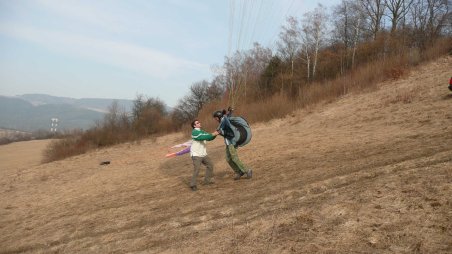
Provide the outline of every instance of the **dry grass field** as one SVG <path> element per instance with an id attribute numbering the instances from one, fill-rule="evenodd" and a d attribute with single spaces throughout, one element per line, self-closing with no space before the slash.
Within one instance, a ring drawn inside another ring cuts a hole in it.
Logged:
<path id="1" fill-rule="evenodd" d="M 31 135 L 31 133 L 23 132 L 15 130 L 3 129 L 0 128 L 0 138 L 6 138 L 13 137 L 19 135 Z"/>
<path id="2" fill-rule="evenodd" d="M 187 185 L 192 173 L 191 159 L 186 155 L 166 160 L 167 147 L 185 141 L 181 134 L 174 134 L 136 144 L 125 144 L 38 166 L 35 159 L 42 149 L 37 143 L 27 142 L 0 147 L 0 253 L 452 253 L 452 96 L 446 87 L 451 74 L 452 57 L 448 56 L 419 67 L 399 80 L 380 83 L 377 89 L 360 94 L 350 94 L 335 102 L 298 111 L 285 118 L 253 126 L 253 139 L 249 145 L 239 150 L 240 158 L 254 170 L 253 179 L 234 181 L 232 171 L 226 164 L 222 139 L 218 138 L 207 145 L 215 166 L 215 185 L 200 186 L 198 192 L 191 192 Z M 102 160 L 111 160 L 109 165 L 98 165 Z M 33 148 L 26 153 L 24 143 Z"/>
<path id="3" fill-rule="evenodd" d="M 32 141 L 26 141 L 16 142 L 5 145 L 0 145 L 0 159 L 1 163 L 0 166 L 1 176 L 3 177 L 21 170 L 24 170 L 30 167 L 38 165 L 42 162 L 43 156 L 43 152 L 46 147 L 52 140 L 34 140 Z"/>

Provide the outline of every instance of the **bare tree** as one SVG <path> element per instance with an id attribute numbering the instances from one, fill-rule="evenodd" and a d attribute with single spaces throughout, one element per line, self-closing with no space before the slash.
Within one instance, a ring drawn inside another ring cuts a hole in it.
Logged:
<path id="1" fill-rule="evenodd" d="M 115 129 L 117 125 L 118 120 L 120 117 L 121 112 L 120 109 L 119 104 L 117 100 L 113 100 L 112 104 L 108 107 L 108 112 L 104 117 L 104 125 L 105 127 L 109 127 Z"/>
<path id="2" fill-rule="evenodd" d="M 413 2 L 413 0 L 385 0 L 385 5 L 388 11 L 388 16 L 391 22 L 391 33 L 395 32 L 399 24 L 402 19 L 405 20 L 406 15 L 408 12 L 410 7 Z"/>
<path id="3" fill-rule="evenodd" d="M 197 82 L 193 84 L 190 88 L 190 95 L 188 99 L 189 104 L 191 105 L 195 112 L 199 112 L 202 108 L 205 103 L 209 101 L 209 97 L 208 92 L 209 84 L 206 80 L 202 80 L 204 81 Z"/>
<path id="4" fill-rule="evenodd" d="M 263 47 L 259 43 L 254 43 L 254 47 L 247 51 L 238 51 L 230 57 L 227 57 L 224 66 L 224 72 L 226 83 L 226 88 L 229 94 L 229 102 L 232 107 L 240 100 L 248 98 L 247 93 L 250 90 L 255 93 L 259 93 L 257 90 L 259 86 L 257 84 L 261 75 L 270 61 L 272 56 L 271 50 Z"/>
<path id="5" fill-rule="evenodd" d="M 134 105 L 132 110 L 133 124 L 135 131 L 142 135 L 146 135 L 153 134 L 159 132 L 159 124 L 163 117 L 167 115 L 166 106 L 160 99 L 156 98 L 147 98 L 142 95 L 138 95 L 134 101 Z"/>
<path id="6" fill-rule="evenodd" d="M 451 23 L 452 16 L 450 12 L 452 7 L 452 2 L 449 0 L 427 0 L 428 17 L 427 28 L 427 33 L 430 38 L 437 38 L 442 32 L 445 28 L 449 18 L 449 25 L 452 25 Z"/>
<path id="7" fill-rule="evenodd" d="M 194 119 L 198 114 L 204 105 L 209 102 L 219 99 L 222 95 L 224 91 L 219 84 L 215 83 L 211 84 L 207 81 L 204 80 L 199 82 L 194 83 L 190 88 L 189 94 L 180 99 L 174 109 L 172 113 L 172 118 L 177 125 L 181 125 Z"/>
<path id="8" fill-rule="evenodd" d="M 368 29 L 372 35 L 373 39 L 376 39 L 377 36 L 382 27 L 382 20 L 385 9 L 384 0 L 363 0 L 359 1 L 361 5 L 361 8 L 365 13 L 369 20 L 369 25 Z"/>
<path id="9" fill-rule="evenodd" d="M 324 7 L 320 4 L 311 12 L 306 13 L 303 20 L 303 31 L 305 35 L 308 48 L 312 51 L 312 58 L 313 62 L 312 71 L 312 78 L 315 78 L 318 59 L 318 53 L 320 48 L 324 43 L 326 27 L 327 20 L 327 16 Z"/>
<path id="10" fill-rule="evenodd" d="M 282 30 L 279 35 L 279 39 L 280 39 L 277 43 L 278 49 L 278 53 L 282 60 L 289 62 L 293 60 L 300 46 L 300 37 L 301 31 L 299 21 L 294 17 L 291 16 L 286 19 L 287 25 L 282 26 Z"/>
<path id="11" fill-rule="evenodd" d="M 205 103 L 209 101 L 208 91 L 209 83 L 204 80 L 199 82 L 194 83 L 190 88 L 190 93 L 183 98 L 183 99 L 179 101 L 178 106 L 177 104 L 176 109 L 184 113 L 186 117 L 187 122 L 188 121 L 196 117 L 199 112 L 202 108 Z"/>
<path id="12" fill-rule="evenodd" d="M 279 39 L 281 39 L 277 42 L 278 48 L 278 52 L 281 58 L 285 61 L 291 64 L 291 73 L 290 71 L 291 79 L 291 84 L 292 86 L 293 78 L 294 60 L 296 55 L 299 50 L 301 44 L 300 39 L 301 31 L 299 21 L 294 17 L 291 16 L 286 19 L 287 24 L 284 26 L 282 26 L 282 30 L 279 35 Z"/>
<path id="13" fill-rule="evenodd" d="M 302 57 L 300 58 L 305 62 L 306 66 L 307 81 L 309 82 L 311 79 L 311 66 L 310 68 L 311 62 L 311 50 L 312 40 L 307 27 L 303 26 L 301 38 L 302 39 L 301 52 Z"/>
<path id="14" fill-rule="evenodd" d="M 246 81 L 247 71 L 246 67 L 243 63 L 245 62 L 245 53 L 238 51 L 230 57 L 227 57 L 224 66 L 225 73 L 226 79 L 226 88 L 228 92 L 229 98 L 229 104 L 234 106 L 236 101 L 238 100 L 241 95 L 241 91 L 246 85 Z"/>
<path id="15" fill-rule="evenodd" d="M 355 58 L 358 42 L 360 41 L 364 22 L 365 18 L 361 6 L 357 1 L 353 0 L 342 0 L 342 2 L 334 8 L 333 13 L 334 21 L 333 19 L 334 28 L 333 32 L 335 39 L 344 45 L 346 53 L 352 48 L 352 55 L 351 66 L 354 67 Z"/>
<path id="16" fill-rule="evenodd" d="M 271 49 L 264 47 L 263 47 L 258 43 L 254 43 L 254 47 L 249 51 L 247 58 L 247 63 L 250 67 L 250 73 L 251 73 L 255 76 L 259 76 L 263 72 L 270 61 L 272 57 L 272 53 Z"/>
<path id="17" fill-rule="evenodd" d="M 340 4 L 334 7 L 333 8 L 333 19 L 332 21 L 334 26 L 333 35 L 335 40 L 343 44 L 347 48 L 351 47 L 351 37 L 352 39 L 351 33 L 350 24 L 353 18 L 350 6 L 351 4 L 349 0 L 342 0 Z"/>
<path id="18" fill-rule="evenodd" d="M 130 119 L 129 121 L 128 115 L 125 109 L 119 105 L 118 101 L 117 100 L 113 100 L 112 104 L 108 107 L 108 111 L 106 115 L 104 116 L 103 127 L 109 129 L 113 131 L 116 131 L 122 129 L 128 129 L 130 124 Z"/>
<path id="19" fill-rule="evenodd" d="M 164 102 L 163 102 L 158 98 L 148 98 L 145 96 L 140 94 L 136 96 L 136 98 L 133 103 L 132 116 L 135 119 L 137 119 L 142 115 L 145 110 L 152 108 L 156 109 L 162 116 L 167 115 L 166 106 Z"/>
<path id="20" fill-rule="evenodd" d="M 451 29 L 452 23 L 452 16 L 450 9 L 452 5 L 450 0 L 414 0 L 410 9 L 411 22 L 413 29 L 414 42 L 415 40 L 421 47 L 425 46 L 425 43 L 432 41 L 440 36 L 443 32 L 447 32 L 447 28 Z"/>
<path id="21" fill-rule="evenodd" d="M 282 61 L 281 60 L 278 56 L 273 56 L 268 63 L 262 73 L 258 84 L 259 90 L 259 94 L 260 98 L 264 98 L 270 96 L 278 90 L 274 81 L 280 71 Z"/>
<path id="22" fill-rule="evenodd" d="M 258 43 L 254 43 L 254 47 L 245 53 L 245 56 L 243 64 L 244 65 L 243 69 L 246 71 L 244 86 L 244 98 L 246 99 L 250 95 L 255 98 L 260 93 L 258 84 L 261 76 L 265 69 L 269 63 L 272 57 L 272 51 L 268 48 L 263 47 Z"/>
<path id="23" fill-rule="evenodd" d="M 353 39 L 353 50 L 352 57 L 352 61 L 351 65 L 353 69 L 355 65 L 355 57 L 358 43 L 360 35 L 360 24 L 362 20 L 361 18 L 358 18 L 353 26 L 354 30 Z"/>

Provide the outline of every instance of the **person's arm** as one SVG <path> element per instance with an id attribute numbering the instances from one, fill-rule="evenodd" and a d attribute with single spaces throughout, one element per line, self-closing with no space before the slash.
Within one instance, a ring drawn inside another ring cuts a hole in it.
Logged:
<path id="1" fill-rule="evenodd" d="M 207 140 L 205 141 L 210 141 L 216 138 L 217 137 L 213 135 L 202 130 L 193 130 L 192 133 L 192 139 L 196 141 L 202 141 Z"/>
<path id="2" fill-rule="evenodd" d="M 225 126 L 226 125 L 225 121 L 225 117 L 223 116 L 220 121 L 220 123 L 216 130 L 216 133 L 217 131 L 219 135 L 224 136 Z"/>

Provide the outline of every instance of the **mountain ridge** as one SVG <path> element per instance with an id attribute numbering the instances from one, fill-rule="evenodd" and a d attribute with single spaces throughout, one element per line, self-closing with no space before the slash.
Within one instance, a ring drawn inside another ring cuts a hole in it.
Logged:
<path id="1" fill-rule="evenodd" d="M 119 105 L 123 106 L 125 111 L 128 112 L 132 110 L 133 104 L 133 100 L 122 99 L 104 98 L 80 98 L 80 99 L 68 97 L 62 97 L 36 93 L 37 94 L 26 94 L 15 96 L 29 102 L 35 106 L 39 105 L 48 104 L 68 104 L 83 108 L 101 112 L 105 113 L 108 112 L 108 107 L 115 101 L 119 103 Z"/>
<path id="2" fill-rule="evenodd" d="M 15 96 L 4 96 L 0 95 L 0 128 L 20 130 L 21 131 L 33 131 L 50 129 L 51 125 L 51 118 L 58 118 L 58 130 L 87 129 L 95 125 L 97 121 L 102 120 L 110 105 L 115 101 L 127 112 L 130 112 L 133 106 L 133 100 L 115 99 L 85 98 L 78 99 L 66 97 L 61 97 L 44 94 L 26 94 Z"/>

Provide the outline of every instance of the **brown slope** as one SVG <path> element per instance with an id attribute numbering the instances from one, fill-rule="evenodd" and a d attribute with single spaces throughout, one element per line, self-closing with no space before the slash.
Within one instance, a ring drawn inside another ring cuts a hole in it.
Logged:
<path id="1" fill-rule="evenodd" d="M 215 163 L 216 184 L 212 186 L 201 186 L 198 192 L 190 192 L 187 185 L 193 168 L 187 155 L 165 160 L 166 147 L 183 140 L 182 135 L 172 135 L 139 144 L 126 144 L 61 161 L 18 170 L 0 177 L 0 253 L 28 252 L 33 253 L 46 253 L 54 251 L 74 253 L 158 253 L 310 253 L 314 252 L 375 253 L 452 252 L 452 114 L 451 110 L 452 96 L 448 95 L 447 86 L 452 60 L 450 56 L 418 68 L 404 79 L 381 84 L 377 90 L 365 94 L 349 95 L 334 103 L 298 112 L 287 118 L 253 126 L 254 134 L 252 142 L 240 151 L 241 158 L 254 169 L 253 180 L 232 181 L 232 173 L 224 161 L 224 148 L 221 139 L 209 143 L 210 154 Z M 99 162 L 106 159 L 112 160 L 109 166 L 100 166 Z"/>
<path id="2" fill-rule="evenodd" d="M 51 141 L 50 139 L 47 140 L 40 140 L 24 141 L 9 143 L 11 144 L 0 145 L 0 170 L 3 176 L 10 173 L 15 173 L 18 168 L 24 168 L 41 164 L 42 159 L 43 151 L 46 147 Z M 7 170 L 11 170 L 11 172 L 6 172 Z"/>

